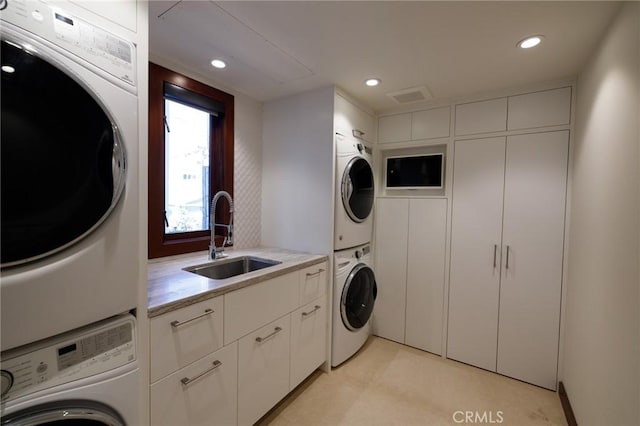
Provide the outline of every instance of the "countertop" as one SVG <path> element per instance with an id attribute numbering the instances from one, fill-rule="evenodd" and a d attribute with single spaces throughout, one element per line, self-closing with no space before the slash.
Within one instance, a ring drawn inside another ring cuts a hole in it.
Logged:
<path id="1" fill-rule="evenodd" d="M 255 284 L 310 266 L 321 263 L 328 260 L 329 256 L 297 252 L 276 248 L 258 247 L 258 248 L 235 250 L 237 249 L 225 250 L 228 255 L 225 259 L 229 259 L 242 256 L 253 256 L 276 260 L 283 263 L 226 279 L 214 280 L 181 269 L 185 267 L 203 264 L 211 262 L 206 251 L 160 259 L 150 261 L 148 265 L 148 316 L 153 317 L 235 290 Z"/>

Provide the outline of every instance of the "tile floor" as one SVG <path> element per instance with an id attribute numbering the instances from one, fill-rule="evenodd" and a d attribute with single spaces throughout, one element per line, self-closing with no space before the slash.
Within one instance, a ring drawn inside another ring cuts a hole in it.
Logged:
<path id="1" fill-rule="evenodd" d="M 286 426 L 327 425 L 335 426 L 382 425 L 412 426 L 417 425 L 495 424 L 522 426 L 529 425 L 567 425 L 560 402 L 556 393 L 424 352 L 377 337 L 372 337 L 356 355 L 329 374 L 317 371 L 260 421 L 260 425 Z M 465 421 L 467 410 L 471 418 Z"/>

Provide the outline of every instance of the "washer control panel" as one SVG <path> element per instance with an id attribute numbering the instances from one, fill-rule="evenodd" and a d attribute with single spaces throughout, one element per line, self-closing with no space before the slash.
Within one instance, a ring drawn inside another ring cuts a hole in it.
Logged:
<path id="1" fill-rule="evenodd" d="M 135 318 L 128 314 L 104 322 L 29 345 L 2 353 L 1 375 L 2 385 L 2 402 L 38 391 L 111 370 L 131 362 L 135 361 Z"/>

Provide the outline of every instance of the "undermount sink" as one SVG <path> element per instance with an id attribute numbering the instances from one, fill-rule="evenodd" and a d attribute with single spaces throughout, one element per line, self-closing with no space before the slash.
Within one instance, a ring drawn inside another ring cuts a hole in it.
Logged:
<path id="1" fill-rule="evenodd" d="M 250 256 L 240 257 L 215 261 L 210 263 L 183 268 L 183 270 L 209 278 L 214 279 L 223 279 L 233 277 L 279 264 L 282 262 L 278 261 Z"/>

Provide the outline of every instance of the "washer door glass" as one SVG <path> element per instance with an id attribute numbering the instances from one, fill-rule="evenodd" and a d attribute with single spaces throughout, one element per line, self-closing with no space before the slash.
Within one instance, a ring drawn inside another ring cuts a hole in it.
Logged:
<path id="1" fill-rule="evenodd" d="M 341 192 L 344 208 L 351 219 L 356 222 L 363 222 L 370 214 L 373 206 L 374 196 L 374 180 L 371 167 L 367 161 L 361 157 L 354 157 L 346 166 L 342 179 Z"/>
<path id="2" fill-rule="evenodd" d="M 355 266 L 349 275 L 343 288 L 340 307 L 341 311 L 341 315 L 344 325 L 350 330 L 354 331 L 365 326 L 371 316 L 377 294 L 377 287 L 374 274 L 371 268 L 362 263 Z"/>
<path id="3" fill-rule="evenodd" d="M 126 423 L 116 411 L 105 405 L 93 401 L 75 400 L 68 400 L 34 406 L 3 417 L 2 422 L 2 426 L 30 426 L 43 425 L 62 426 L 66 425 L 89 426 L 125 426 Z"/>
<path id="4" fill-rule="evenodd" d="M 125 184 L 125 153 L 114 124 L 99 102 L 77 81 L 62 70 L 34 52 L 21 48 L 18 42 L 3 40 L 0 52 L 2 65 L 1 80 L 0 166 L 2 219 L 0 261 L 3 267 L 16 265 L 41 258 L 64 249 L 85 237 L 105 220 L 117 203 Z"/>

